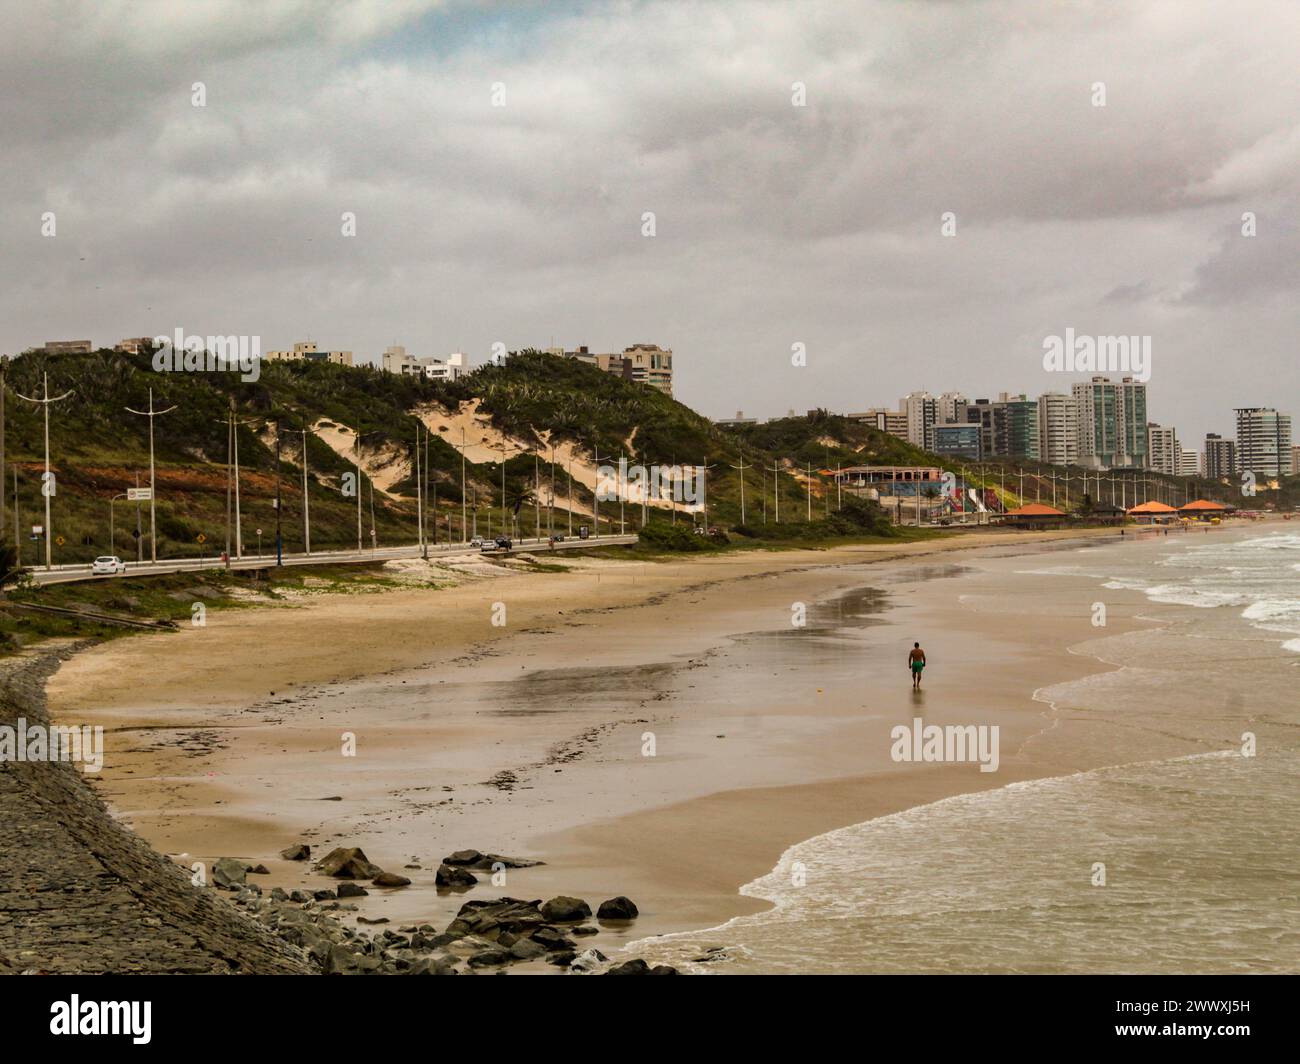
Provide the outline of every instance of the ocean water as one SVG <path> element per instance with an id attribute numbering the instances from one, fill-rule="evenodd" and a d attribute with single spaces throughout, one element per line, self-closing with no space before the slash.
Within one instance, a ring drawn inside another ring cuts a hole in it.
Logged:
<path id="1" fill-rule="evenodd" d="M 1036 692 L 1049 711 L 1111 726 L 1107 736 L 1146 733 L 1210 751 L 1148 759 L 951 798 L 821 835 L 790 847 L 770 873 L 743 887 L 740 893 L 772 902 L 772 908 L 709 930 L 642 940 L 627 952 L 698 973 L 1169 973 L 1300 972 L 1300 658 L 1300 534 L 1223 532 L 1081 549 L 1026 568 L 1022 557 L 1007 570 L 1028 581 L 1072 580 L 1105 601 L 1107 591 L 1142 592 L 1156 626 L 1123 635 L 1100 634 L 1080 650 L 1098 659 L 1098 673 Z M 1258 738 L 1253 756 L 1245 756 L 1240 741 L 1244 729 Z M 1113 740 L 1115 760 L 1124 761 L 1123 739 Z"/>

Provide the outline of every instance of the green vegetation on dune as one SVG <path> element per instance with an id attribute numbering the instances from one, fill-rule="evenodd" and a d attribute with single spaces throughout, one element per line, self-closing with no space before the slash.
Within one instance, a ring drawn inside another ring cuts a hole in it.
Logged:
<path id="1" fill-rule="evenodd" d="M 748 524 L 755 525 L 765 503 L 775 515 L 778 492 L 783 516 L 794 520 L 807 511 L 807 461 L 813 461 L 813 517 L 824 516 L 828 485 L 818 472 L 824 461 L 903 460 L 905 444 L 853 422 L 824 415 L 773 422 L 760 435 L 723 429 L 667 395 L 576 361 L 525 350 L 450 383 L 321 363 L 263 363 L 258 381 L 243 382 L 237 372 L 156 372 L 149 356 L 101 350 L 87 355 L 49 355 L 33 350 L 6 362 L 5 537 L 13 537 L 14 476 L 17 472 L 18 544 L 25 565 L 42 562 L 44 545 L 30 538 L 31 525 L 44 524 L 42 410 L 18 396 L 40 397 L 47 378 L 51 395 L 73 394 L 51 407 L 50 450 L 56 488 L 51 504 L 56 562 L 82 562 L 104 553 L 147 557 L 149 507 L 115 497 L 148 482 L 149 419 L 126 411 L 147 409 L 152 388 L 154 409 L 176 408 L 154 419 L 159 557 L 215 555 L 225 547 L 227 418 L 232 406 L 239 423 L 240 502 L 245 552 L 266 554 L 274 554 L 277 474 L 274 425 L 280 427 L 281 532 L 286 551 L 303 549 L 301 450 L 305 428 L 313 548 L 349 548 L 357 542 L 357 498 L 342 494 L 343 476 L 353 469 L 351 451 L 340 454 L 323 439 L 334 425 L 362 433 L 363 464 L 379 462 L 388 474 L 387 493 L 362 478 L 361 523 L 365 546 L 374 527 L 378 546 L 416 541 L 414 449 L 420 410 L 447 409 L 475 399 L 496 429 L 536 449 L 506 457 L 504 511 L 500 462 L 466 463 L 465 494 L 478 509 L 470 531 L 499 533 L 508 518 L 516 535 L 532 535 L 539 521 L 545 529 L 551 476 L 558 487 L 556 529 L 569 528 L 562 506 L 568 470 L 550 466 L 544 440 L 577 443 L 580 454 L 649 467 L 708 463 L 708 523 L 728 527 L 741 523 L 741 464 Z M 439 539 L 460 538 L 461 462 L 459 451 L 435 434 L 428 443 L 429 481 L 437 494 Z M 618 529 L 617 503 L 601 505 L 603 530 Z M 629 504 L 623 511 L 629 531 L 641 526 L 641 507 Z M 578 505 L 591 510 L 592 492 L 574 480 Z M 772 463 L 780 471 L 774 493 Z M 138 515 L 143 537 L 133 537 Z"/>

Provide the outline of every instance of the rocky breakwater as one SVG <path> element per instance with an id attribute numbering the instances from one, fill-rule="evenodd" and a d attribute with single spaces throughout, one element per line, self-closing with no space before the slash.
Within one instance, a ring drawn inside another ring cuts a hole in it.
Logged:
<path id="1" fill-rule="evenodd" d="M 387 919 L 357 916 L 358 927 L 346 926 L 344 918 L 359 911 L 353 900 L 369 894 L 356 880 L 369 880 L 373 886 L 404 887 L 406 878 L 385 872 L 358 847 L 337 847 L 314 865 L 315 872 L 342 881 L 335 888 L 264 891 L 241 876 L 227 877 L 222 886 L 235 891 L 234 902 L 276 934 L 304 950 L 318 970 L 330 974 L 450 975 L 495 972 L 531 963 L 574 974 L 675 975 L 677 970 L 666 966 L 651 967 L 638 958 L 613 966 L 599 949 L 579 943 L 601 932 L 601 925 L 624 926 L 639 915 L 636 905 L 626 897 L 611 898 L 600 904 L 593 924 L 591 907 L 584 900 L 563 895 L 545 901 L 506 898 L 467 900 L 445 929 L 426 923 L 387 928 Z M 439 867 L 439 884 L 466 891 L 478 881 L 470 869 L 520 868 L 541 863 L 466 850 L 445 857 Z M 287 859 L 308 860 L 311 852 L 303 843 L 281 852 Z"/>
<path id="2" fill-rule="evenodd" d="M 0 760 L 0 972 L 99 973 L 300 973 L 314 970 L 304 954 L 232 905 L 226 895 L 191 883 L 190 876 L 114 820 L 74 763 L 63 761 Z M 0 726 L 48 727 L 44 690 L 45 679 L 80 646 L 72 643 L 6 662 L 0 675 Z"/>

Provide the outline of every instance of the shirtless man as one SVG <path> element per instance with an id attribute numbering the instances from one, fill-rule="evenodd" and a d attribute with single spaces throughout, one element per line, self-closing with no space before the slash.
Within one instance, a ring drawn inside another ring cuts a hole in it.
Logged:
<path id="1" fill-rule="evenodd" d="M 914 689 L 919 689 L 921 684 L 921 675 L 926 663 L 926 654 L 917 642 L 909 653 L 908 664 L 912 674 Z"/>

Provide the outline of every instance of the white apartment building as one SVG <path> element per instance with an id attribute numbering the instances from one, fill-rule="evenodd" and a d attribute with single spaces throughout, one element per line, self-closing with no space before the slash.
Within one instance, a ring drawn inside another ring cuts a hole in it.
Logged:
<path id="1" fill-rule="evenodd" d="M 1078 460 L 1078 425 L 1075 400 L 1073 396 L 1057 392 L 1042 393 L 1038 398 L 1039 459 L 1055 465 L 1067 465 L 1076 464 Z"/>
<path id="2" fill-rule="evenodd" d="M 1178 441 L 1176 431 L 1173 427 L 1162 426 L 1150 422 L 1147 426 L 1148 452 L 1148 467 L 1156 472 L 1173 475 L 1178 473 L 1181 456 L 1181 447 Z"/>
<path id="3" fill-rule="evenodd" d="M 949 391 L 942 394 L 936 399 L 936 424 L 961 424 L 966 422 L 966 409 L 970 399 L 961 393 Z"/>
<path id="4" fill-rule="evenodd" d="M 1185 477 L 1193 477 L 1201 475 L 1202 459 L 1200 452 L 1182 447 L 1177 475 Z"/>
<path id="5" fill-rule="evenodd" d="M 926 391 L 910 393 L 900 401 L 900 411 L 906 415 L 906 439 L 915 446 L 922 448 L 929 448 L 933 443 L 932 430 L 938 415 L 938 404 L 936 399 Z"/>
<path id="6" fill-rule="evenodd" d="M 1263 477 L 1285 476 L 1293 472 L 1292 451 L 1291 418 L 1273 408 L 1236 408 L 1236 455 L 1238 469 Z"/>
<path id="7" fill-rule="evenodd" d="M 381 358 L 381 367 L 384 371 L 402 375 L 421 376 L 435 380 L 456 380 L 468 370 L 467 356 L 462 352 L 454 352 L 444 360 L 431 357 L 420 358 L 410 355 L 403 345 L 392 345 L 385 349 Z"/>

